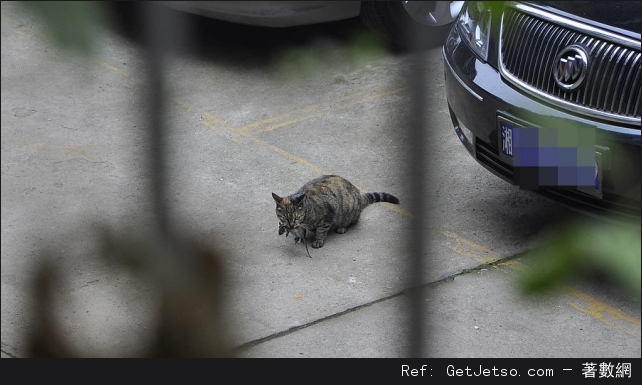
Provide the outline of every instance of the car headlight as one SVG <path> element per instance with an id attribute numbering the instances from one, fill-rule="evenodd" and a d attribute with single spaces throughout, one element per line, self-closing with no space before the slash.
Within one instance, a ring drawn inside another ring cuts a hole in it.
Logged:
<path id="1" fill-rule="evenodd" d="M 488 53 L 488 49 L 491 27 L 492 14 L 490 6 L 484 2 L 474 1 L 466 2 L 466 6 L 457 20 L 457 27 L 462 38 L 475 53 L 483 60 L 487 62 Z"/>

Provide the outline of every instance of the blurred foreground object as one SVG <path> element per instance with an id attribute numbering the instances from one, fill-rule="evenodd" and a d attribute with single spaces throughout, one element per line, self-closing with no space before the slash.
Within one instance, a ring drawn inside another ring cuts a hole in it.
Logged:
<path id="1" fill-rule="evenodd" d="M 227 357 L 232 355 L 227 342 L 222 312 L 224 275 L 219 259 L 215 253 L 195 243 L 180 240 L 169 243 L 163 240 L 140 236 L 136 238 L 117 236 L 110 231 L 104 231 L 104 258 L 110 266 L 126 268 L 136 273 L 136 277 L 149 279 L 158 292 L 150 293 L 159 301 L 153 334 L 150 344 L 141 348 L 141 357 Z M 59 273 L 50 262 L 43 262 L 34 280 L 35 322 L 29 338 L 29 357 L 91 357 L 96 355 L 87 349 L 74 349 L 56 321 L 52 304 L 60 278 Z M 101 329 L 94 332 L 101 333 Z"/>
<path id="2" fill-rule="evenodd" d="M 54 42 L 60 48 L 87 55 L 91 54 L 96 47 L 95 43 L 98 31 L 97 25 L 105 22 L 104 17 L 105 8 L 104 3 L 88 1 L 24 1 L 19 3 L 40 18 Z"/>
<path id="3" fill-rule="evenodd" d="M 422 35 L 427 44 L 423 48 L 441 45 L 451 24 L 454 22 L 463 6 L 463 1 L 344 1 L 171 1 L 161 2 L 162 6 L 214 19 L 243 24 L 266 27 L 288 27 L 317 24 L 349 19 L 358 17 L 374 34 L 402 48 L 411 48 L 416 37 L 413 33 Z"/>
<path id="4" fill-rule="evenodd" d="M 529 258 L 533 258 L 532 269 L 526 272 L 521 278 L 522 286 L 526 294 L 535 294 L 554 287 L 562 283 L 567 279 L 585 272 L 601 272 L 639 299 L 641 295 L 641 237 L 639 224 L 632 224 L 628 226 L 618 226 L 596 222 L 568 225 L 557 232 L 551 240 L 542 246 L 525 254 Z"/>

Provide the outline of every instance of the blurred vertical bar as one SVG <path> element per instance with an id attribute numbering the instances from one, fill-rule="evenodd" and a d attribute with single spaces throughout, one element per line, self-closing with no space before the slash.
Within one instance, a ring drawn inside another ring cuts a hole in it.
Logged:
<path id="1" fill-rule="evenodd" d="M 154 212 L 151 217 L 155 224 L 156 231 L 162 240 L 172 236 L 170 213 L 167 203 L 167 194 L 169 182 L 167 177 L 168 153 L 168 88 L 166 82 L 165 65 L 170 54 L 185 47 L 188 40 L 189 27 L 180 14 L 154 2 L 140 2 L 141 14 L 142 34 L 146 49 L 147 57 L 146 63 L 147 73 L 146 81 L 147 85 L 146 94 L 142 95 L 147 105 L 147 116 L 150 151 L 150 195 Z"/>
<path id="2" fill-rule="evenodd" d="M 426 94 L 426 67 L 425 52 L 421 48 L 426 46 L 428 37 L 422 34 L 410 24 L 406 35 L 412 43 L 412 63 L 410 73 L 405 77 L 410 81 L 411 93 L 411 101 L 408 112 L 410 116 L 409 123 L 410 148 L 408 152 L 406 161 L 410 168 L 410 191 L 413 210 L 412 225 L 408 235 L 409 239 L 410 253 L 408 257 L 408 271 L 409 287 L 414 288 L 408 294 L 410 313 L 408 329 L 409 357 L 414 358 L 427 357 L 428 353 L 426 343 L 429 337 L 429 332 L 425 327 L 426 323 L 425 314 L 425 304 L 421 287 L 423 283 L 423 274 L 427 267 L 426 252 L 427 248 L 426 223 L 426 203 L 425 178 L 429 173 L 426 153 Z"/>
<path id="3" fill-rule="evenodd" d="M 166 23 L 163 19 L 163 13 L 161 8 L 152 2 L 141 2 L 142 9 L 141 13 L 144 39 L 147 49 L 147 64 L 148 73 L 146 81 L 148 85 L 147 93 L 143 95 L 148 104 L 148 118 L 149 126 L 147 130 L 149 135 L 150 151 L 150 193 L 152 201 L 153 212 L 151 218 L 155 222 L 159 237 L 163 239 L 170 235 L 168 212 L 166 205 L 166 189 L 167 181 L 165 163 L 166 154 L 165 99 L 165 82 L 163 70 L 165 45 L 163 41 L 163 35 L 169 32 L 172 28 L 172 22 Z"/>

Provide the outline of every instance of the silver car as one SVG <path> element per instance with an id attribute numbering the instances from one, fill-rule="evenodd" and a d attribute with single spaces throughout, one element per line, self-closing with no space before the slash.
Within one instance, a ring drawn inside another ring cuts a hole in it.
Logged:
<path id="1" fill-rule="evenodd" d="M 406 32 L 411 30 L 427 36 L 433 36 L 441 42 L 445 36 L 449 27 L 458 15 L 464 3 L 463 1 L 266 1 L 168 1 L 160 3 L 174 9 L 215 19 L 256 26 L 275 27 L 287 27 L 322 23 L 359 17 L 374 33 L 400 46 L 409 46 L 411 37 Z"/>

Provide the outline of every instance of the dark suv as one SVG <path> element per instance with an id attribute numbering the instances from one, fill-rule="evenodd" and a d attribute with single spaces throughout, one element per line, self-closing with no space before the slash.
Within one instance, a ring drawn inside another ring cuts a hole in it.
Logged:
<path id="1" fill-rule="evenodd" d="M 466 149 L 485 168 L 506 181 L 556 200 L 587 213 L 618 220 L 633 219 L 639 221 L 641 192 L 641 143 L 640 96 L 641 58 L 640 47 L 641 7 L 639 2 L 597 1 L 571 2 L 467 2 L 451 29 L 443 49 L 447 98 L 454 129 Z"/>

